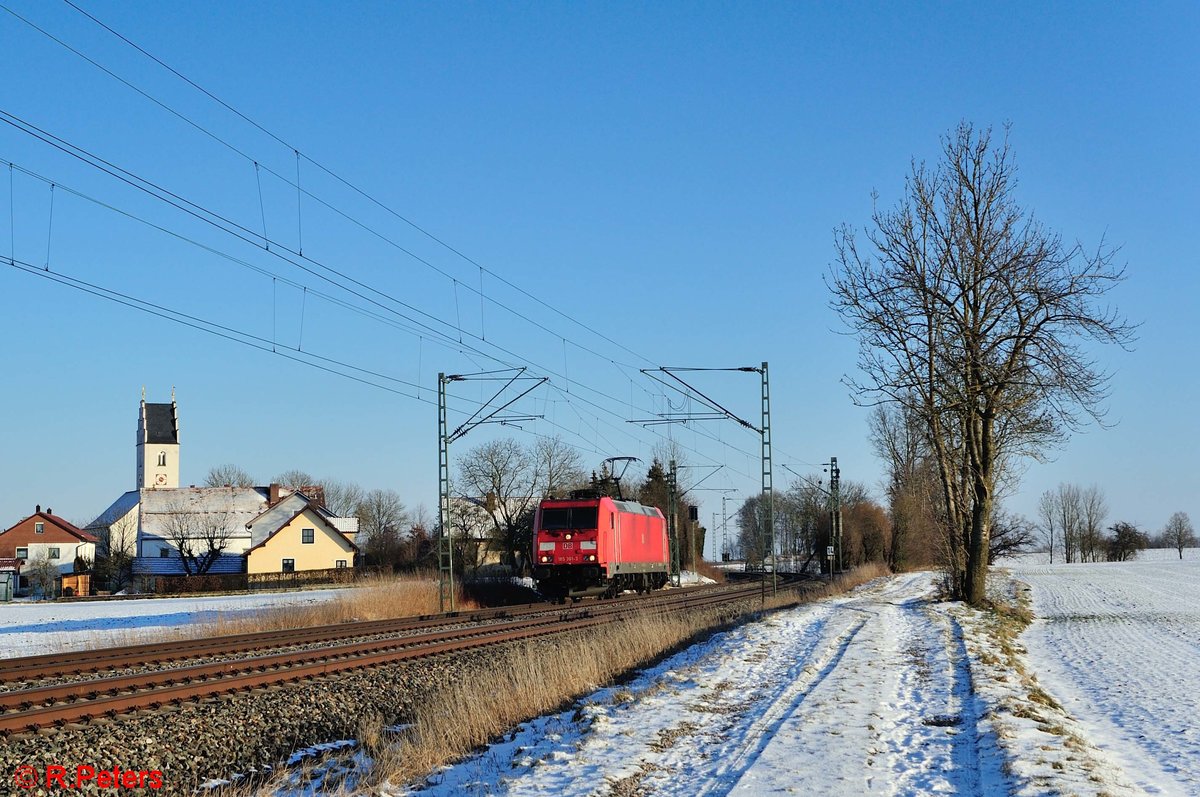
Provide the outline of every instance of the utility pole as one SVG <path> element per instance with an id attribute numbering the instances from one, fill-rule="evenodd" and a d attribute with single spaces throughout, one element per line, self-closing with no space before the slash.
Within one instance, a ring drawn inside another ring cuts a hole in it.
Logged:
<path id="1" fill-rule="evenodd" d="M 438 432 L 439 454 L 439 521 L 438 530 L 439 608 L 443 612 L 455 610 L 455 594 L 452 539 L 450 522 L 449 463 L 446 398 L 446 384 L 452 380 L 443 373 L 438 373 L 438 407 L 439 427 Z"/>
<path id="2" fill-rule="evenodd" d="M 772 565 L 772 595 L 778 594 L 775 554 L 775 539 L 771 445 L 768 364 L 765 360 L 761 365 L 760 371 L 762 383 L 762 424 L 760 429 L 762 445 L 762 493 L 765 506 L 765 521 L 770 537 L 770 550 Z"/>
<path id="3" fill-rule="evenodd" d="M 837 457 L 830 457 L 830 498 L 831 542 L 835 547 L 835 554 L 838 573 L 843 572 L 844 566 L 842 544 L 842 517 L 840 497 L 840 470 L 837 464 Z"/>
<path id="4" fill-rule="evenodd" d="M 722 561 L 727 563 L 731 558 L 731 551 L 729 543 L 728 530 L 727 496 L 723 495 L 722 498 Z"/>
<path id="5" fill-rule="evenodd" d="M 669 463 L 668 483 L 669 487 L 669 511 L 668 522 L 670 553 L 670 582 L 677 587 L 681 585 L 678 529 L 676 520 L 677 508 L 677 463 L 673 458 Z"/>

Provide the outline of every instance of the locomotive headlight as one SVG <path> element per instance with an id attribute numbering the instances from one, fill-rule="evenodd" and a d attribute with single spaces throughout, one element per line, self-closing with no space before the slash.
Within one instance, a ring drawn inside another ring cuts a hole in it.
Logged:
<path id="1" fill-rule="evenodd" d="M 596 556 L 594 555 L 588 555 L 586 558 L 587 561 L 592 562 L 596 561 Z"/>
<path id="2" fill-rule="evenodd" d="M 566 534 L 565 535 L 565 540 L 569 540 L 568 541 L 572 539 L 572 534 L 568 533 Z"/>

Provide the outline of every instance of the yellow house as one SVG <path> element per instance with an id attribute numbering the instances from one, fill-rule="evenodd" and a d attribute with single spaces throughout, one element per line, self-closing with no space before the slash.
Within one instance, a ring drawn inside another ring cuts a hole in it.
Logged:
<path id="1" fill-rule="evenodd" d="M 251 534 L 251 546 L 245 555 L 248 574 L 290 572 L 353 567 L 358 548 L 346 535 L 332 524 L 327 513 L 300 493 L 293 493 L 269 508 L 247 524 Z"/>

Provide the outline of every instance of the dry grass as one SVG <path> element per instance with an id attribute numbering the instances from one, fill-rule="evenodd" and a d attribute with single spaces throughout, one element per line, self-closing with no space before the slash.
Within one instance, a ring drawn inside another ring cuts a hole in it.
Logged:
<path id="1" fill-rule="evenodd" d="M 695 563 L 695 572 L 718 583 L 724 583 L 726 580 L 726 571 L 705 560 L 698 559 Z"/>
<path id="2" fill-rule="evenodd" d="M 248 616 L 245 612 L 219 616 L 214 621 L 180 626 L 151 635 L 127 633 L 103 639 L 103 646 L 147 643 L 223 635 L 275 631 L 374 620 L 381 620 L 434 614 L 440 611 L 437 574 L 419 574 L 404 576 L 382 576 L 365 580 L 358 586 L 347 588 L 331 600 L 267 608 Z M 455 603 L 459 610 L 475 610 L 478 606 L 459 590 Z"/>
<path id="3" fill-rule="evenodd" d="M 393 782 L 410 782 L 451 761 L 460 759 L 499 737 L 519 723 L 566 706 L 604 684 L 610 684 L 638 667 L 644 666 L 713 629 L 726 626 L 731 619 L 726 608 L 682 616 L 635 614 L 623 622 L 541 644 L 534 652 L 525 646 L 511 648 L 490 661 L 486 679 L 462 679 L 445 683 L 437 694 L 415 701 L 419 712 L 411 735 L 388 750 L 376 770 Z M 767 609 L 782 607 L 841 593 L 888 572 L 886 568 L 869 566 L 845 574 L 837 583 L 804 593 L 799 600 L 793 592 L 768 600 Z M 613 697 L 619 703 L 628 699 L 624 689 Z M 586 712 L 576 711 L 576 716 L 586 722 Z"/>
<path id="4" fill-rule="evenodd" d="M 414 698 L 415 715 L 404 719 L 412 725 L 403 735 L 382 733 L 379 717 L 364 721 L 359 738 L 362 750 L 374 763 L 371 773 L 353 791 L 357 794 L 372 793 L 382 782 L 409 783 L 420 780 L 437 768 L 463 758 L 507 734 L 516 725 L 543 714 L 569 709 L 573 702 L 606 684 L 615 684 L 637 668 L 645 666 L 735 620 L 727 606 L 687 615 L 633 613 L 619 623 L 552 638 L 511 645 L 489 653 L 485 665 L 465 674 L 448 675 L 438 687 Z M 842 593 L 888 572 L 882 567 L 868 567 L 844 574 L 837 582 L 801 593 L 782 593 L 767 602 L 767 611 Z M 609 795 L 641 795 L 641 781 L 646 772 L 640 772 L 628 779 L 607 782 Z M 611 694 L 610 701 L 619 704 L 638 699 L 636 693 L 622 687 Z M 584 705 L 576 705 L 572 720 L 585 725 L 591 716 Z M 223 791 L 222 795 L 261 793 L 233 789 Z M 666 745 L 674 742 L 674 738 L 659 740 Z"/>

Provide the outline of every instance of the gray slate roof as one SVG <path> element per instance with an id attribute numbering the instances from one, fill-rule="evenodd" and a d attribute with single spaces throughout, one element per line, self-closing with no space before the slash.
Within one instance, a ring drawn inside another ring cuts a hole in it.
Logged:
<path id="1" fill-rule="evenodd" d="M 169 403 L 146 403 L 145 407 L 146 443 L 179 444 L 175 416 L 174 405 Z"/>
<path id="2" fill-rule="evenodd" d="M 136 490 L 124 493 L 109 507 L 86 526 L 84 530 L 91 531 L 108 528 L 114 522 L 127 514 L 131 509 L 137 505 L 140 499 L 140 492 Z"/>
<path id="3" fill-rule="evenodd" d="M 245 538 L 250 535 L 245 525 L 259 515 L 267 504 L 268 497 L 266 488 L 220 487 L 201 488 L 147 489 L 141 491 L 141 536 L 167 537 L 166 533 L 168 518 L 177 512 L 223 516 L 234 538 Z"/>

